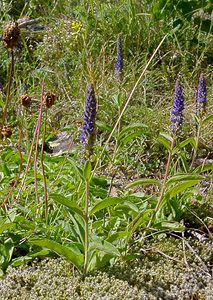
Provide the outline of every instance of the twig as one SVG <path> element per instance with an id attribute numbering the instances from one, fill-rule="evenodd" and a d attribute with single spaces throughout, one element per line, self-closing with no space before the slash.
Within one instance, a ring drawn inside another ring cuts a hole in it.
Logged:
<path id="1" fill-rule="evenodd" d="M 182 240 L 183 250 L 184 262 L 187 268 L 189 268 L 189 266 L 186 255 L 186 249 L 185 245 L 184 232 L 182 232 Z"/>

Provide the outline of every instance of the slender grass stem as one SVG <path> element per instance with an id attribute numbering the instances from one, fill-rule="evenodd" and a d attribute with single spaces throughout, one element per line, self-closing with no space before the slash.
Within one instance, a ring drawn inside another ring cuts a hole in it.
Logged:
<path id="1" fill-rule="evenodd" d="M 43 137 L 42 141 L 41 158 L 41 165 L 43 178 L 44 188 L 44 198 L 45 212 L 45 216 L 46 222 L 48 219 L 48 201 L 47 186 L 47 182 L 45 174 L 44 165 L 44 147 L 45 143 L 46 129 L 47 112 L 47 108 L 45 108 L 45 115 L 44 122 Z"/>
<path id="2" fill-rule="evenodd" d="M 5 124 L 5 123 L 7 116 L 7 112 L 10 100 L 11 92 L 11 88 L 12 82 L 14 71 L 14 52 L 12 48 L 11 51 L 11 60 L 10 69 L 8 77 L 8 81 L 7 94 L 5 105 L 3 110 L 2 121 L 2 126 L 1 124 L 2 128 Z"/>
<path id="3" fill-rule="evenodd" d="M 84 261 L 84 276 L 86 275 L 88 267 L 88 257 L 89 239 L 89 210 L 88 212 L 89 204 L 89 193 L 90 181 L 88 178 L 86 181 L 86 187 L 85 204 L 85 244 L 84 248 L 85 252 Z"/>

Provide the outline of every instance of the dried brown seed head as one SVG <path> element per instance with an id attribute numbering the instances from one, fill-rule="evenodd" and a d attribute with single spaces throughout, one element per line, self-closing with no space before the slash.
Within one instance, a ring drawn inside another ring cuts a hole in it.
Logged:
<path id="1" fill-rule="evenodd" d="M 52 92 L 47 92 L 45 95 L 44 100 L 46 107 L 49 108 L 53 105 L 54 105 L 56 99 L 56 95 Z"/>
<path id="2" fill-rule="evenodd" d="M 5 138 L 10 138 L 12 134 L 12 130 L 10 125 L 4 125 L 1 130 L 1 135 Z"/>
<path id="3" fill-rule="evenodd" d="M 6 24 L 5 29 L 4 27 L 3 39 L 5 47 L 9 49 L 9 48 L 12 49 L 17 46 L 19 40 L 20 34 L 20 30 L 17 22 L 8 22 L 10 23 Z"/>
<path id="4" fill-rule="evenodd" d="M 26 95 L 22 95 L 20 98 L 20 100 L 21 104 L 25 107 L 30 107 L 32 102 L 32 100 L 30 96 Z"/>

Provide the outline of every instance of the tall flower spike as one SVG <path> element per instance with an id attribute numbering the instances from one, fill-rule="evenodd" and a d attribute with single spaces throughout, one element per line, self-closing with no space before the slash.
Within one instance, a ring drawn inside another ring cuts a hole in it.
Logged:
<path id="1" fill-rule="evenodd" d="M 97 114 L 96 107 L 96 99 L 95 94 L 94 87 L 95 86 L 91 85 L 87 87 L 86 97 L 86 101 L 84 119 L 83 130 L 79 140 L 86 144 L 85 145 L 86 150 L 86 154 L 89 158 L 92 153 L 96 137 L 96 112 Z"/>
<path id="2" fill-rule="evenodd" d="M 202 112 L 205 112 L 207 101 L 207 94 L 206 85 L 206 81 L 203 74 L 201 73 L 199 80 L 198 88 L 197 91 L 196 104 L 197 112 L 200 113 L 202 109 Z"/>
<path id="3" fill-rule="evenodd" d="M 181 124 L 182 124 L 183 120 L 184 101 L 184 98 L 181 84 L 177 81 L 175 86 L 174 97 L 174 102 L 172 111 L 172 115 L 171 119 L 172 125 L 171 125 L 173 132 L 177 132 L 176 131 Z"/>
<path id="4" fill-rule="evenodd" d="M 117 51 L 115 67 L 115 74 L 117 78 L 118 76 L 119 80 L 122 73 L 124 65 L 123 60 L 123 52 L 122 41 L 120 36 L 118 36 L 117 43 Z"/>

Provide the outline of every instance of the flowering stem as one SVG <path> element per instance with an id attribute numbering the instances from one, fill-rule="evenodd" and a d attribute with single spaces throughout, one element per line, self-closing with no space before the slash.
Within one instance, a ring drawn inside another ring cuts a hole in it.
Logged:
<path id="1" fill-rule="evenodd" d="M 43 138 L 42 142 L 41 157 L 41 164 L 43 177 L 44 189 L 44 196 L 45 212 L 45 218 L 47 222 L 48 216 L 48 205 L 47 188 L 47 183 L 45 174 L 44 165 L 44 147 L 45 143 L 46 129 L 47 112 L 47 106 L 45 109 L 44 127 Z"/>
<path id="2" fill-rule="evenodd" d="M 84 249 L 85 253 L 84 260 L 84 275 L 86 275 L 88 266 L 88 257 L 89 239 L 89 213 L 88 209 L 89 205 L 89 194 L 90 180 L 88 179 L 86 179 L 86 189 L 85 206 L 85 242 Z"/>

